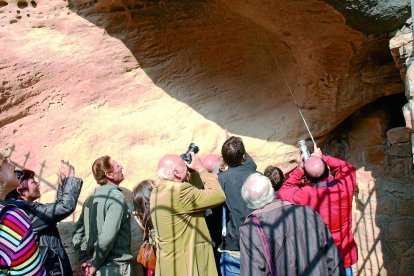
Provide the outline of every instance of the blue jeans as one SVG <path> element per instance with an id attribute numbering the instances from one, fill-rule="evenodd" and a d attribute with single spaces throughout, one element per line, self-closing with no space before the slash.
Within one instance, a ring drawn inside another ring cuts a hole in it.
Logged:
<path id="1" fill-rule="evenodd" d="M 353 276 L 353 271 L 351 267 L 347 268 L 346 269 L 346 276 Z"/>
<path id="2" fill-rule="evenodd" d="M 222 252 L 220 260 L 220 265 L 222 276 L 239 276 L 240 274 L 240 259 L 236 258 L 232 256 L 228 253 L 226 252 Z"/>

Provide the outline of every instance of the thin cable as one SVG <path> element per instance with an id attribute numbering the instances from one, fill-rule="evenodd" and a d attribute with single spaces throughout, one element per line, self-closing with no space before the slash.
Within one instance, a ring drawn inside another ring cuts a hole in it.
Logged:
<path id="1" fill-rule="evenodd" d="M 310 136 L 314 145 L 316 145 L 316 143 L 306 121 L 300 108 L 292 91 L 282 70 L 275 56 L 274 55 L 267 37 L 267 35 L 265 35 L 266 42 L 268 46 L 270 53 L 281 74 L 284 81 L 290 93 L 291 94 L 295 104 L 297 107 L 301 117 Z"/>

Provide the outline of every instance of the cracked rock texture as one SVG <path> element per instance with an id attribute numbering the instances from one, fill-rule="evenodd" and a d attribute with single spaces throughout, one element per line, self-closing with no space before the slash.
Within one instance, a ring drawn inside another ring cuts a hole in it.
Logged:
<path id="1" fill-rule="evenodd" d="M 315 137 L 322 143 L 337 126 L 362 107 L 382 97 L 404 92 L 404 84 L 391 54 L 386 36 L 368 36 L 377 21 L 395 23 L 397 28 L 407 20 L 408 1 L 395 1 L 395 12 L 388 16 L 375 4 L 374 18 L 366 14 L 366 9 L 353 4 L 351 11 L 367 19 L 362 24 L 347 13 L 338 13 L 342 8 L 329 1 L 306 0 L 276 1 L 207 1 L 49 0 L 0 0 L 0 132 L 1 146 L 12 148 L 12 160 L 19 166 L 36 170 L 42 186 L 42 203 L 54 200 L 56 178 L 54 174 L 60 159 L 70 160 L 85 182 L 78 208 L 72 216 L 60 225 L 65 243 L 73 259 L 74 253 L 70 246 L 70 230 L 79 214 L 82 203 L 95 187 L 90 168 L 96 157 L 109 154 L 124 166 L 126 179 L 122 185 L 129 198 L 133 187 L 143 179 L 156 177 L 156 166 L 160 157 L 167 153 L 182 153 L 192 141 L 201 147 L 200 155 L 220 151 L 224 138 L 224 129 L 243 138 L 247 149 L 256 160 L 261 171 L 272 162 L 287 171 L 293 168 L 297 152 L 295 144 L 300 139 L 309 138 L 289 90 L 287 82 Z M 371 244 L 367 245 L 355 270 L 364 275 L 372 272 L 398 274 L 395 266 L 389 267 L 382 257 L 381 240 L 377 234 Z M 385 129 L 377 132 L 376 123 L 370 120 L 369 129 L 381 137 L 372 140 L 375 150 L 370 161 L 377 172 L 385 162 Z M 396 262 L 407 262 L 409 240 L 404 240 L 407 246 L 402 246 Z M 361 179 L 372 172 L 362 162 L 358 168 Z M 141 236 L 134 224 L 134 250 Z M 370 265 L 373 252 L 379 257 L 378 266 Z M 347 141 L 348 156 L 352 157 L 354 146 Z M 379 230 L 375 220 L 366 220 L 369 226 Z M 365 222 L 356 225 L 358 234 L 366 227 Z M 356 1 L 366 7 L 373 1 Z M 354 1 L 344 1 L 343 8 L 349 10 L 347 5 Z M 395 145 L 395 151 L 407 152 Z M 367 235 L 361 234 L 362 243 Z M 383 33 L 389 29 L 378 29 Z M 353 28 L 355 22 L 360 28 Z"/>

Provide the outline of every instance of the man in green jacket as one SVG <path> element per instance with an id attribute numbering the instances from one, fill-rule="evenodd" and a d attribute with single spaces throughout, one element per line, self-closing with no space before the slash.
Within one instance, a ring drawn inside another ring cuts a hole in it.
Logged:
<path id="1" fill-rule="evenodd" d="M 76 251 L 79 255 L 83 275 L 131 275 L 131 270 L 130 261 L 132 257 L 130 250 L 131 239 L 130 224 L 130 214 L 122 191 L 118 185 L 124 180 L 124 176 L 122 172 L 122 166 L 109 156 L 104 156 L 99 158 L 94 162 L 92 167 L 93 175 L 100 187 L 96 188 L 92 195 L 84 203 L 81 215 L 76 225 L 73 239 L 73 243 Z"/>

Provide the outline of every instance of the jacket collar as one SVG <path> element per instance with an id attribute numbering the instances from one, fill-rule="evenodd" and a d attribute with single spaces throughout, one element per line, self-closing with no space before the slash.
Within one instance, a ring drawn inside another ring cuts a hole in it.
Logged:
<path id="1" fill-rule="evenodd" d="M 120 191 L 124 191 L 118 186 L 120 185 L 117 185 L 111 182 L 107 182 L 109 183 L 100 186 L 99 188 L 102 190 L 109 190 L 107 191 L 111 190 L 116 189 Z"/>
<path id="2" fill-rule="evenodd" d="M 276 199 L 275 200 L 261 208 L 262 209 L 257 209 L 252 212 L 249 216 L 250 218 L 252 215 L 256 215 L 262 213 L 279 208 L 285 206 L 291 205 L 293 204 L 283 200 Z"/>
<path id="3" fill-rule="evenodd" d="M 337 184 L 337 182 L 333 176 L 331 174 L 330 176 L 323 180 L 316 183 L 312 183 L 311 186 L 316 188 L 323 187 L 330 187 L 336 184 Z"/>

